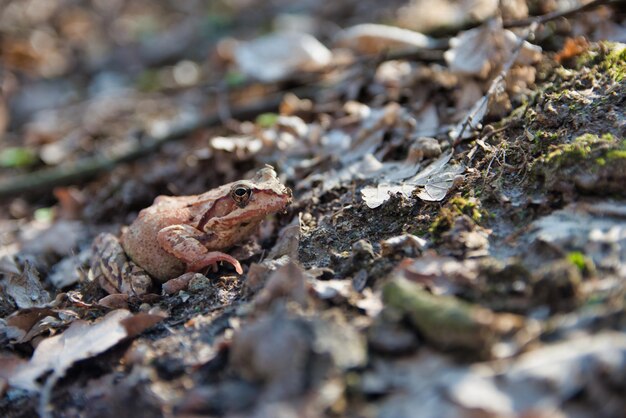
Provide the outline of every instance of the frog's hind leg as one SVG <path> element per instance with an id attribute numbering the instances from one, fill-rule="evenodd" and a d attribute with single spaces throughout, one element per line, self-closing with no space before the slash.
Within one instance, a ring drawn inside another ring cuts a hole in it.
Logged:
<path id="1" fill-rule="evenodd" d="M 238 274 L 242 274 L 243 272 L 242 268 L 238 260 L 227 254 L 220 252 L 215 251 L 211 252 L 207 252 L 200 257 L 187 264 L 187 271 L 192 272 L 198 271 L 204 269 L 205 267 L 212 266 L 215 272 L 217 268 L 217 262 L 224 261 L 230 263 L 234 267 Z"/>
<path id="2" fill-rule="evenodd" d="M 140 267 L 128 259 L 117 237 L 109 233 L 102 233 L 97 236 L 93 242 L 91 266 L 89 273 L 90 279 L 96 281 L 107 293 L 112 294 L 122 293 L 133 296 L 141 296 L 149 292 L 152 285 L 152 281 L 148 274 Z"/>
<path id="3" fill-rule="evenodd" d="M 208 251 L 201 241 L 207 234 L 188 225 L 171 225 L 159 231 L 157 238 L 160 245 L 164 250 L 173 255 L 180 260 L 186 263 L 188 273 L 201 270 L 209 266 L 217 266 L 217 262 L 224 261 L 232 264 L 239 275 L 243 273 L 241 265 L 236 259 L 229 255 L 218 251 Z"/>

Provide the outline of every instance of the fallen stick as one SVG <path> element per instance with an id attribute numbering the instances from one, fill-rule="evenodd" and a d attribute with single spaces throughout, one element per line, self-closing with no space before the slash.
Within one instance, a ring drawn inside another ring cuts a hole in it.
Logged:
<path id="1" fill-rule="evenodd" d="M 31 173 L 15 176 L 10 180 L 0 183 L 0 198 L 22 194 L 34 193 L 55 187 L 89 179 L 98 174 L 109 170 L 121 163 L 132 161 L 158 149 L 167 142 L 185 137 L 200 129 L 219 125 L 222 121 L 218 112 L 214 112 L 203 117 L 174 128 L 171 132 L 159 137 L 143 137 L 140 145 L 126 153 L 111 157 L 101 155 L 83 159 L 78 161 L 74 164 L 42 169 Z M 271 96 L 251 104 L 232 109 L 232 117 L 238 119 L 251 119 L 259 114 L 277 109 L 282 100 L 283 93 L 279 92 Z M 310 89 L 293 92 L 303 97 L 311 94 Z"/>
<path id="2" fill-rule="evenodd" d="M 589 11 L 601 6 L 611 6 L 615 5 L 626 4 L 626 0 L 595 0 L 593 1 L 568 10 L 560 11 L 556 11 L 542 15 L 534 16 L 518 20 L 510 21 L 502 23 L 504 28 L 509 28 L 529 26 L 534 23 L 543 24 L 550 21 L 575 15 L 582 12 Z"/>

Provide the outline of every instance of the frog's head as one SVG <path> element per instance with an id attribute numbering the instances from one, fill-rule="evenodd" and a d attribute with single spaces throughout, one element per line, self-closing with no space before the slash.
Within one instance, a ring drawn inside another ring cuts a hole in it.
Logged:
<path id="1" fill-rule="evenodd" d="M 266 166 L 258 171 L 254 177 L 250 180 L 239 181 L 232 184 L 230 188 L 230 196 L 237 207 L 250 216 L 255 216 L 256 213 L 264 215 L 284 210 L 292 202 L 292 194 L 291 190 L 282 184 L 277 177 L 276 173 L 271 166 Z"/>
<path id="2" fill-rule="evenodd" d="M 292 191 L 282 184 L 277 177 L 276 173 L 271 166 L 266 166 L 258 171 L 252 179 L 239 181 L 223 186 L 221 196 L 215 201 L 210 210 L 205 213 L 199 225 L 199 229 L 203 230 L 212 236 L 211 241 L 220 241 L 227 243 L 235 242 L 250 234 L 261 222 L 268 215 L 285 210 L 292 200 Z"/>

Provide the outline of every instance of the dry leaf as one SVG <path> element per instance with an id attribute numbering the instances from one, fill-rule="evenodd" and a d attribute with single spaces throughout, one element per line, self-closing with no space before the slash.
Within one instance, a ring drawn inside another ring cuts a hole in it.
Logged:
<path id="1" fill-rule="evenodd" d="M 128 301 L 129 297 L 128 294 L 117 293 L 115 294 L 111 294 L 104 297 L 98 300 L 98 305 L 110 309 L 128 309 Z"/>
<path id="2" fill-rule="evenodd" d="M 428 242 L 421 238 L 411 234 L 402 234 L 404 235 L 395 236 L 384 240 L 380 243 L 381 247 L 381 253 L 383 257 L 399 254 L 410 257 L 419 255 L 425 248 Z"/>
<path id="3" fill-rule="evenodd" d="M 47 318 L 60 318 L 60 314 L 63 313 L 64 318 L 70 318 L 76 315 L 71 311 L 61 311 L 46 307 L 34 307 L 32 308 L 22 309 L 14 313 L 6 318 L 7 329 L 5 331 L 10 340 L 15 343 L 22 343 L 30 341 L 34 337 L 40 334 L 52 326 L 40 323 Z M 65 321 L 57 321 L 62 323 Z"/>
<path id="4" fill-rule="evenodd" d="M 610 201 L 605 201 L 592 204 L 572 204 L 539 219 L 533 223 L 534 229 L 531 234 L 532 238 L 552 246 L 565 254 L 575 251 L 579 251 L 591 258 L 597 267 L 616 272 L 620 277 L 626 277 L 626 215 L 623 204 Z"/>
<path id="5" fill-rule="evenodd" d="M 448 385 L 446 391 L 451 400 L 469 410 L 483 410 L 486 416 L 525 416 L 530 413 L 534 416 L 551 416 L 567 402 L 581 393 L 586 393 L 588 398 L 597 408 L 592 416 L 621 416 L 626 406 L 623 395 L 623 378 L 626 365 L 626 337 L 621 333 L 605 332 L 599 334 L 581 336 L 543 347 L 522 355 L 500 373 L 494 372 L 498 367 L 488 368 L 475 367 L 467 374 Z"/>
<path id="6" fill-rule="evenodd" d="M 295 302 L 302 306 L 307 306 L 308 302 L 308 294 L 306 282 L 301 268 L 293 262 L 281 267 L 270 276 L 262 290 L 258 293 L 253 302 L 255 307 L 263 310 L 267 309 L 278 300 L 287 300 Z"/>
<path id="7" fill-rule="evenodd" d="M 50 302 L 50 297 L 47 291 L 44 290 L 37 271 L 35 267 L 30 262 L 25 261 L 23 269 L 19 274 L 5 273 L 6 277 L 1 286 L 6 294 L 12 297 L 18 307 L 23 309 L 45 305 Z"/>
<path id="8" fill-rule="evenodd" d="M 486 78 L 496 69 L 508 61 L 518 41 L 518 36 L 509 30 L 502 29 L 500 21 L 492 21 L 488 24 L 463 32 L 450 41 L 451 48 L 443 54 L 450 69 L 454 72 Z M 528 65 L 538 61 L 541 57 L 541 48 L 524 40 L 522 48 L 514 63 Z"/>
<path id="9" fill-rule="evenodd" d="M 412 0 L 409 4 L 399 9 L 397 13 L 397 20 L 400 25 L 416 30 L 428 32 L 438 28 L 451 28 L 463 26 L 470 21 L 483 21 L 497 12 L 498 6 L 498 0 Z"/>
<path id="10" fill-rule="evenodd" d="M 277 81 L 288 77 L 299 71 L 308 71 L 321 69 L 331 62 L 332 52 L 311 35 L 305 33 L 291 32 L 283 32 L 273 34 L 247 42 L 243 42 L 237 45 L 234 52 L 234 58 L 241 71 L 248 75 L 265 82 Z"/>
<path id="11" fill-rule="evenodd" d="M 360 53 L 375 54 L 398 48 L 418 48 L 422 49 L 433 48 L 441 46 L 441 41 L 429 37 L 421 33 L 410 30 L 387 25 L 377 24 L 360 24 L 341 31 L 336 39 L 336 46 L 350 48 Z"/>
<path id="12" fill-rule="evenodd" d="M 407 198 L 411 196 L 416 187 L 423 186 L 424 188 L 418 195 L 419 198 L 426 201 L 439 201 L 443 199 L 452 185 L 456 176 L 460 174 L 464 171 L 464 167 L 460 165 L 449 165 L 448 162 L 453 154 L 447 152 L 424 169 L 411 178 L 407 179 L 400 184 L 380 184 L 373 186 L 363 188 L 361 192 L 363 198 L 368 207 L 373 208 L 378 207 L 388 200 L 391 195 L 399 193 Z"/>
<path id="13" fill-rule="evenodd" d="M 134 315 L 126 310 L 117 310 L 109 313 L 98 321 L 93 323 L 81 320 L 76 321 L 62 334 L 43 340 L 38 346 L 29 362 L 17 368 L 9 377 L 9 383 L 13 386 L 28 390 L 38 390 L 39 386 L 36 380 L 46 372 L 52 371 L 55 376 L 60 377 L 76 362 L 95 356 L 109 349 L 127 337 L 133 336 L 162 319 L 152 318 L 147 319 L 143 316 Z"/>
<path id="14" fill-rule="evenodd" d="M 557 62 L 562 63 L 572 58 L 580 55 L 586 52 L 589 48 L 589 43 L 585 37 L 580 36 L 575 38 L 567 38 L 563 47 L 560 51 L 556 54 L 555 59 Z"/>

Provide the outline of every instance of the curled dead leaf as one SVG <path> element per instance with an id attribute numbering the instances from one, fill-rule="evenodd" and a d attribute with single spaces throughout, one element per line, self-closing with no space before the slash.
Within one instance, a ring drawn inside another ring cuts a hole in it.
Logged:
<path id="1" fill-rule="evenodd" d="M 128 311 L 119 309 L 111 312 L 96 322 L 91 323 L 81 320 L 74 321 L 70 327 L 63 333 L 43 340 L 37 347 L 30 361 L 16 368 L 8 377 L 11 386 L 33 391 L 39 389 L 38 378 L 48 371 L 52 371 L 54 376 L 61 377 L 75 362 L 95 356 L 107 350 L 126 338 L 134 336 L 163 319 L 162 315 L 158 317 L 147 314 L 134 315 Z"/>
<path id="2" fill-rule="evenodd" d="M 335 41 L 337 46 L 350 48 L 360 53 L 373 54 L 384 52 L 391 49 L 408 48 L 418 48 L 423 49 L 430 48 L 434 48 L 442 46 L 442 42 L 418 32 L 393 26 L 378 24 L 360 24 L 346 29 L 339 33 Z"/>
<path id="3" fill-rule="evenodd" d="M 311 35 L 305 33 L 291 32 L 276 33 L 247 42 L 243 42 L 237 45 L 234 50 L 235 61 L 241 70 L 248 75 L 265 82 L 277 81 L 291 76 L 297 71 L 308 71 L 321 69 L 331 62 L 332 52 Z"/>

